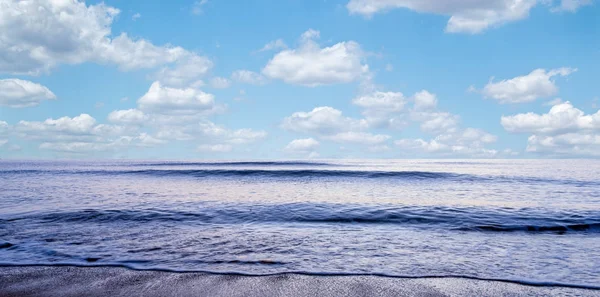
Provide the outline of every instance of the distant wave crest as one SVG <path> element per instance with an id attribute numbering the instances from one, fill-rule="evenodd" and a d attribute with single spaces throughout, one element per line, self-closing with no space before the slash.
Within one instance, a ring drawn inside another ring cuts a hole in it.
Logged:
<path id="1" fill-rule="evenodd" d="M 250 205 L 240 204 L 207 203 L 194 211 L 179 211 L 155 209 L 133 210 L 85 210 L 66 212 L 57 212 L 15 216 L 0 220 L 0 224 L 22 221 L 29 223 L 36 221 L 43 224 L 50 223 L 79 223 L 83 222 L 106 223 L 128 222 L 132 223 L 173 222 L 195 224 L 241 224 L 264 223 L 342 224 L 392 224 L 409 227 L 454 230 L 468 232 L 551 232 L 555 233 L 578 232 L 600 233 L 600 212 L 588 212 L 576 214 L 554 213 L 530 209 L 488 209 L 469 207 L 460 208 L 444 207 L 419 207 L 415 206 L 397 207 L 362 205 L 346 205 L 303 203 Z"/>

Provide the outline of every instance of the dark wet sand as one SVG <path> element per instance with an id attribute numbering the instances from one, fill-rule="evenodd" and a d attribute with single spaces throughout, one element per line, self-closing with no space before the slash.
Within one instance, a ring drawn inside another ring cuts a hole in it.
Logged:
<path id="1" fill-rule="evenodd" d="M 423 278 L 415 279 L 372 276 L 319 276 L 292 274 L 268 276 L 249 276 L 196 273 L 179 273 L 155 271 L 140 271 L 117 267 L 79 267 L 67 266 L 55 267 L 33 266 L 0 267 L 0 296 L 212 296 L 377 296 L 600 296 L 600 290 L 590 290 L 573 288 L 528 286 L 514 283 L 456 278 Z"/>

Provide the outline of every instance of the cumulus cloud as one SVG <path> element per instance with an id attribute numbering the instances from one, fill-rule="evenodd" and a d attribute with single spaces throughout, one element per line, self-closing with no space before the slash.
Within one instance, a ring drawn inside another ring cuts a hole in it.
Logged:
<path id="1" fill-rule="evenodd" d="M 487 98 L 492 98 L 497 100 L 501 103 L 521 103 L 534 101 L 539 98 L 543 98 L 553 96 L 558 93 L 558 88 L 553 78 L 557 76 L 567 76 L 578 69 L 564 67 L 547 71 L 543 69 L 536 69 L 526 75 L 504 80 L 497 82 L 490 81 L 481 92 Z"/>
<path id="2" fill-rule="evenodd" d="M 160 114 L 169 114 L 192 115 L 211 110 L 215 107 L 214 96 L 194 88 L 186 88 L 182 89 L 163 86 L 160 82 L 154 82 L 151 86 L 147 93 L 142 96 L 138 101 L 139 108 L 142 110 Z"/>
<path id="3" fill-rule="evenodd" d="M 365 120 L 359 120 L 343 116 L 341 111 L 333 108 L 325 106 L 326 107 L 318 107 L 309 112 L 297 112 L 288 117 L 283 120 L 282 127 L 287 130 L 304 133 L 311 133 L 319 135 L 331 135 L 343 132 L 367 129 L 368 125 Z"/>
<path id="4" fill-rule="evenodd" d="M 0 50 L 0 73 L 36 75 L 48 71 L 60 64 L 77 64 L 88 62 L 117 65 L 121 70 L 130 70 L 144 68 L 152 68 L 171 63 L 196 55 L 180 47 L 168 45 L 157 46 L 146 40 L 133 38 L 124 33 L 112 37 L 111 26 L 120 11 L 103 3 L 90 5 L 77 1 L 58 1 L 36 0 L 22 1 L 0 0 L 0 39 L 2 43 Z"/>
<path id="5" fill-rule="evenodd" d="M 130 109 L 126 110 L 116 110 L 111 112 L 108 116 L 108 120 L 113 123 L 120 124 L 132 124 L 137 125 L 142 124 L 148 120 L 148 116 L 141 111 L 136 109 Z"/>
<path id="6" fill-rule="evenodd" d="M 319 31 L 311 29 L 302 34 L 299 48 L 293 49 L 286 49 L 276 54 L 267 64 L 263 69 L 262 73 L 269 78 L 282 80 L 287 83 L 312 87 L 323 85 L 352 82 L 357 80 L 362 76 L 367 73 L 369 69 L 368 65 L 363 63 L 364 57 L 364 53 L 359 44 L 353 41 L 341 42 L 329 47 L 321 48 L 315 40 L 320 36 Z"/>
<path id="7" fill-rule="evenodd" d="M 523 114 L 519 114 L 512 116 L 505 116 L 501 117 L 501 124 L 507 131 L 517 133 L 561 134 L 574 131 L 587 130 L 600 130 L 600 111 L 591 115 L 587 115 L 582 111 L 574 107 L 569 101 L 553 106 L 547 114 L 540 115 L 531 112 Z"/>
<path id="8" fill-rule="evenodd" d="M 403 94 L 399 92 L 388 92 L 374 91 L 374 92 L 361 95 L 353 99 L 351 103 L 364 109 L 362 113 L 369 125 L 376 128 L 385 127 L 398 128 L 403 127 L 406 123 L 402 116 L 401 112 L 403 112 L 407 101 Z"/>
<path id="9" fill-rule="evenodd" d="M 203 82 L 199 79 L 210 71 L 214 65 L 212 61 L 208 58 L 189 53 L 179 58 L 177 62 L 172 65 L 164 67 L 151 76 L 165 85 L 176 87 L 187 86 L 191 84 L 197 86 L 203 85 Z"/>
<path id="10" fill-rule="evenodd" d="M 320 145 L 320 143 L 316 140 L 312 138 L 307 138 L 305 139 L 296 139 L 290 142 L 284 149 L 284 150 L 288 152 L 299 153 L 309 153 L 317 149 Z"/>
<path id="11" fill-rule="evenodd" d="M 455 132 L 458 126 L 460 118 L 459 116 L 446 112 L 433 112 L 431 113 L 419 113 L 417 117 L 422 121 L 420 127 L 422 131 L 434 134 L 449 132 Z"/>
<path id="12" fill-rule="evenodd" d="M 420 111 L 424 111 L 436 109 L 438 100 L 436 95 L 431 93 L 426 90 L 422 90 L 422 91 L 416 93 L 413 97 L 414 105 L 414 109 Z"/>
<path id="13" fill-rule="evenodd" d="M 569 101 L 552 106 L 548 113 L 544 114 L 527 113 L 510 116 L 502 116 L 501 123 L 506 130 L 513 133 L 527 133 L 532 135 L 528 137 L 528 143 L 525 151 L 537 153 L 560 155 L 564 154 L 590 156 L 598 156 L 600 151 L 600 110 L 593 114 L 586 114 L 581 110 L 574 107 Z"/>
<path id="14" fill-rule="evenodd" d="M 0 106 L 4 106 L 16 108 L 30 107 L 39 105 L 43 101 L 56 99 L 56 96 L 47 88 L 39 84 L 24 80 L 16 79 L 0 79 Z"/>
<path id="15" fill-rule="evenodd" d="M 545 4 L 555 2 L 552 0 L 489 0 L 485 1 L 473 0 L 448 0 L 444 1 L 434 0 L 350 0 L 346 6 L 348 10 L 351 14 L 359 14 L 369 18 L 376 13 L 383 12 L 398 8 L 409 9 L 421 13 L 428 13 L 450 16 L 446 28 L 446 32 L 457 33 L 479 33 L 487 29 L 499 26 L 506 23 L 513 22 L 527 18 L 531 9 L 540 3 Z M 591 3 L 591 0 L 562 0 L 560 6 L 554 9 L 563 10 L 574 12 L 580 7 Z"/>
<path id="16" fill-rule="evenodd" d="M 87 114 L 83 114 L 73 117 L 63 117 L 55 119 L 51 118 L 41 122 L 33 121 L 21 121 L 14 126 L 14 130 L 18 136 L 31 140 L 39 140 L 43 142 L 39 145 L 39 149 L 70 153 L 79 153 L 105 151 L 121 149 L 133 146 L 140 147 L 146 147 L 155 146 L 165 142 L 155 138 L 145 133 L 139 133 L 136 128 L 114 125 L 100 124 L 91 116 Z"/>

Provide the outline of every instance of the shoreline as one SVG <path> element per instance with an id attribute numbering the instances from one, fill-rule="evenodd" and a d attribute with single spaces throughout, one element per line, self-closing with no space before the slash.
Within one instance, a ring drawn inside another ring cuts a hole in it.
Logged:
<path id="1" fill-rule="evenodd" d="M 507 280 L 488 280 L 469 277 L 443 276 L 421 277 L 404 277 L 367 274 L 329 274 L 281 273 L 266 275 L 253 275 L 238 273 L 176 272 L 157 269 L 151 270 L 133 269 L 120 265 L 72 265 L 64 264 L 42 265 L 13 265 L 1 264 L 0 269 L 0 296 L 102 296 L 106 295 L 117 296 L 316 296 L 493 296 L 501 295 L 532 296 L 561 296 L 566 295 L 589 296 L 600 296 L 600 288 L 593 287 L 547 283 L 532 283 L 528 284 Z"/>

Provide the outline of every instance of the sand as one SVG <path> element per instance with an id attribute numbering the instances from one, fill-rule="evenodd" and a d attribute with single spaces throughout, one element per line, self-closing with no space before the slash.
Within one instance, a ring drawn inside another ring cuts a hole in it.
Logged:
<path id="1" fill-rule="evenodd" d="M 395 278 L 375 276 L 325 276 L 290 274 L 267 276 L 251 276 L 198 273 L 182 273 L 155 271 L 141 271 L 118 267 L 32 266 L 15 266 L 11 267 L 0 267 L 0 296 L 209 296 L 213 297 L 222 296 L 384 296 L 600 296 L 600 290 L 559 287 L 532 286 L 506 282 L 477 280 L 462 278 Z"/>

